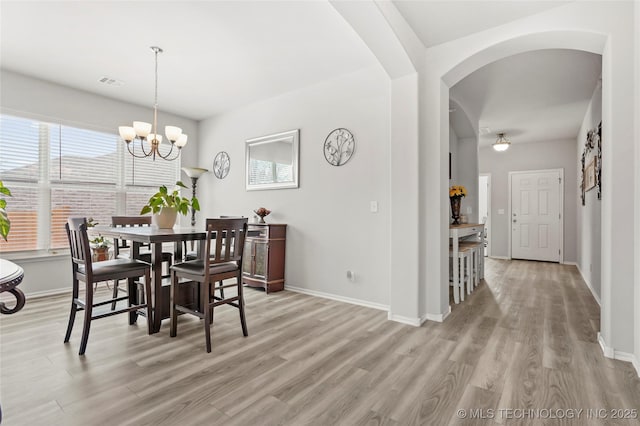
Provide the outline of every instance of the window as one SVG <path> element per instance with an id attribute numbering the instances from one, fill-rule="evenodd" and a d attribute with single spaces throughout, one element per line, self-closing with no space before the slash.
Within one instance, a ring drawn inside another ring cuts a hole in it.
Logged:
<path id="1" fill-rule="evenodd" d="M 12 197 L 8 198 L 7 212 L 11 221 L 11 229 L 8 241 L 0 240 L 0 253 L 28 250 L 54 250 L 68 247 L 64 225 L 69 216 L 92 217 L 101 224 L 109 224 L 113 214 L 137 215 L 150 196 L 163 184 L 171 187 L 179 177 L 181 161 L 154 161 L 150 158 L 135 158 L 129 154 L 124 143 L 114 134 L 107 133 L 26 119 L 7 115 L 0 115 L 0 179 L 12 192 Z M 167 145 L 160 148 L 163 153 L 171 148 Z"/>

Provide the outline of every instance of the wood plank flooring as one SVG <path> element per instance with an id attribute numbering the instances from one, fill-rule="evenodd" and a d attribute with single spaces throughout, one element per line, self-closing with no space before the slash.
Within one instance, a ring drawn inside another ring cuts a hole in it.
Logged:
<path id="1" fill-rule="evenodd" d="M 548 263 L 487 260 L 486 279 L 442 324 L 427 322 L 420 329 L 389 321 L 385 312 L 285 291 L 269 294 L 253 289 L 246 290 L 249 337 L 243 338 L 236 309 L 217 308 L 212 333 L 213 353 L 205 353 L 203 330 L 199 319 L 180 317 L 177 338 L 169 338 L 168 321 L 164 321 L 160 333 L 148 337 L 143 317 L 136 326 L 128 326 L 126 314 L 94 321 L 85 357 L 77 355 L 83 314 L 79 314 L 70 344 L 62 344 L 70 302 L 70 295 L 31 300 L 19 314 L 0 317 L 0 400 L 5 425 L 365 425 L 518 425 L 639 425 L 639 419 L 588 418 L 586 411 L 578 418 L 544 419 L 545 413 L 507 411 L 539 409 L 640 409 L 640 382 L 631 364 L 604 358 L 595 338 L 599 325 L 599 308 L 574 267 Z M 462 408 L 468 417 L 456 415 Z"/>

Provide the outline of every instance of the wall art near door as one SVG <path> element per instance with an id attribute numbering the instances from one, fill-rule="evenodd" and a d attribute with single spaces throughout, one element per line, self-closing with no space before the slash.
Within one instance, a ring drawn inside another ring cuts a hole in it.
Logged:
<path id="1" fill-rule="evenodd" d="M 353 155 L 355 148 L 355 140 L 353 134 L 348 130 L 344 128 L 339 128 L 332 131 L 327 137 L 324 143 L 324 155 L 327 162 L 334 166 L 341 166 L 347 163 Z"/>
<path id="2" fill-rule="evenodd" d="M 220 179 L 224 179 L 228 175 L 230 168 L 230 157 L 226 152 L 222 151 L 215 156 L 213 164 L 213 171 L 216 178 Z"/>
<path id="3" fill-rule="evenodd" d="M 585 193 L 594 187 L 597 187 L 597 198 L 601 200 L 601 192 L 602 182 L 601 184 L 602 147 L 601 134 L 602 122 L 600 122 L 597 128 L 590 130 L 587 134 L 587 138 L 581 159 L 581 202 L 584 207 L 586 199 Z M 592 150 L 595 153 L 591 154 Z M 591 159 L 587 164 L 590 157 Z"/>

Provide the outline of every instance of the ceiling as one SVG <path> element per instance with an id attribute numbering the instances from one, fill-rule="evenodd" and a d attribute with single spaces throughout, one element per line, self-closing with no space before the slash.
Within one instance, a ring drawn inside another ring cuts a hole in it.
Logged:
<path id="1" fill-rule="evenodd" d="M 0 28 L 0 55 L 2 68 L 74 88 L 149 107 L 153 105 L 154 61 L 150 46 L 157 45 L 165 50 L 159 57 L 159 108 L 197 121 L 237 107 L 295 90 L 378 64 L 370 50 L 328 1 L 134 1 L 1 1 Z M 483 144 L 491 143 L 498 131 L 506 130 L 513 143 L 554 138 L 575 137 L 601 70 L 600 56 L 581 52 L 556 50 L 535 52 L 514 56 L 488 65 L 462 80 L 451 89 L 454 129 L 459 138 L 474 137 L 479 127 L 490 127 L 490 133 L 480 139 Z M 427 47 L 443 43 L 567 3 L 563 1 L 417 1 L 393 0 L 395 5 Z M 123 84 L 110 86 L 98 82 L 101 77 L 113 78 Z"/>
<path id="2" fill-rule="evenodd" d="M 569 1 L 546 0 L 540 1 L 507 0 L 497 1 L 468 1 L 450 0 L 444 1 L 422 0 L 392 0 L 396 7 L 426 47 L 430 47 L 498 26 L 531 15 L 568 3 Z"/>
<path id="3" fill-rule="evenodd" d="M 109 97 L 150 107 L 153 103 L 154 58 L 150 46 L 159 46 L 165 50 L 159 57 L 159 109 L 193 119 L 199 120 L 233 108 L 304 87 L 376 64 L 376 59 L 354 31 L 328 2 L 234 1 L 203 1 L 185 2 L 171 1 L 139 2 L 119 1 L 2 1 L 0 20 L 0 53 L 2 68 Z M 108 86 L 97 82 L 103 76 L 122 81 L 123 86 Z"/>
<path id="4" fill-rule="evenodd" d="M 601 74 L 601 55 L 576 50 L 553 49 L 535 51 L 514 55 L 487 65 L 466 77 L 451 88 L 450 95 L 464 110 L 470 121 L 477 122 L 480 133 L 480 146 L 488 146 L 496 140 L 496 133 L 505 132 L 512 143 L 523 143 L 565 139 L 573 139 L 577 136 L 586 111 Z M 453 124 L 458 138 L 476 137 L 468 128 Z M 456 121 L 462 118 L 451 117 Z M 481 134 L 488 129 L 488 134 Z"/>

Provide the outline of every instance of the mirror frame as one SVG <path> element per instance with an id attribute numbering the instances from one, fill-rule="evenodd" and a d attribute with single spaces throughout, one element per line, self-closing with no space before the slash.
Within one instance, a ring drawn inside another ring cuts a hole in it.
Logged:
<path id="1" fill-rule="evenodd" d="M 245 147 L 245 154 L 246 158 L 245 167 L 246 191 L 257 190 L 299 188 L 299 129 L 293 130 L 246 140 Z M 261 184 L 250 183 L 249 176 L 249 167 L 251 156 L 251 147 L 262 145 L 282 141 L 292 141 L 292 163 L 293 181 L 287 182 L 281 182 Z"/>

